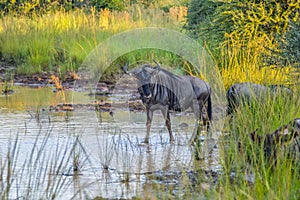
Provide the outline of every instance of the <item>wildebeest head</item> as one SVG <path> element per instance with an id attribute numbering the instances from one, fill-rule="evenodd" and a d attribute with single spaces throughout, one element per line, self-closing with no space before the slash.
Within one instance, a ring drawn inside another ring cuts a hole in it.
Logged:
<path id="1" fill-rule="evenodd" d="M 294 130 L 293 130 L 297 136 L 300 136 L 300 118 L 298 118 L 294 120 L 294 122 L 293 126 Z"/>
<path id="2" fill-rule="evenodd" d="M 140 68 L 133 69 L 129 71 L 127 71 L 128 64 L 126 64 L 123 68 L 124 72 L 129 75 L 135 77 L 138 81 L 138 85 L 139 91 L 141 94 L 143 99 L 144 97 L 146 100 L 150 99 L 152 95 L 151 92 L 151 83 L 153 83 L 152 78 L 159 72 L 160 68 L 158 62 L 156 67 L 153 67 L 149 65 L 144 65 Z"/>
<path id="3" fill-rule="evenodd" d="M 274 92 L 281 93 L 287 95 L 292 95 L 293 93 L 291 89 L 283 85 L 269 85 L 268 87 L 270 88 L 272 92 Z"/>

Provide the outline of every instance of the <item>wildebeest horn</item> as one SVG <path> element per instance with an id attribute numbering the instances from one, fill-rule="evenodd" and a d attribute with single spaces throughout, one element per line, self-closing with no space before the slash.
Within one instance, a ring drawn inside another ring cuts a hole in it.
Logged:
<path id="1" fill-rule="evenodd" d="M 153 58 L 153 60 L 157 66 L 159 68 L 160 68 L 160 64 L 155 60 Z"/>
<path id="2" fill-rule="evenodd" d="M 123 70 L 127 75 L 128 73 L 127 67 L 128 69 L 128 63 L 125 64 L 127 65 L 123 66 Z"/>

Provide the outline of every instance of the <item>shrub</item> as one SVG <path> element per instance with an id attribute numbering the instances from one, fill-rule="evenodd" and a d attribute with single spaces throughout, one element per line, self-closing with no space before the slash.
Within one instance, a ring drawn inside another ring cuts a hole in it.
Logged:
<path id="1" fill-rule="evenodd" d="M 211 0 L 192 0 L 189 5 L 188 10 L 187 21 L 184 27 L 187 30 L 191 37 L 196 38 L 200 38 L 203 40 L 214 41 L 214 44 L 219 43 L 223 36 L 224 35 L 222 31 L 214 21 L 216 17 L 216 12 L 217 8 L 221 6 L 224 3 L 220 2 L 216 2 Z"/>
<path id="2" fill-rule="evenodd" d="M 187 25 L 184 27 L 195 37 L 204 36 L 204 39 L 210 38 L 212 39 L 233 40 L 239 44 L 245 44 L 245 41 L 252 41 L 259 37 L 264 37 L 269 40 L 270 44 L 272 44 L 275 34 L 284 34 L 288 27 L 290 21 L 295 21 L 298 19 L 300 6 L 297 0 L 288 1 L 286 0 L 282 1 L 270 0 L 257 1 L 247 0 L 223 0 L 219 1 L 209 0 L 192 0 L 189 7 L 187 19 Z"/>
<path id="3" fill-rule="evenodd" d="M 290 66 L 298 68 L 300 68 L 300 20 L 296 21 L 298 22 L 291 22 L 291 23 L 288 30 L 283 36 L 283 37 L 278 36 L 277 38 L 279 43 L 279 47 L 278 50 L 272 50 L 271 49 L 272 53 L 268 60 L 267 59 L 268 64 L 272 65 L 283 66 Z"/>

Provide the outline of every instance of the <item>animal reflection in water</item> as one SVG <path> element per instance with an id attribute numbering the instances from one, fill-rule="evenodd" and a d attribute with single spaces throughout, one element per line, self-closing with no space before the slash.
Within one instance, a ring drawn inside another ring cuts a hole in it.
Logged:
<path id="1" fill-rule="evenodd" d="M 146 108 L 147 117 L 146 128 L 146 136 L 144 142 L 149 144 L 149 135 L 154 110 L 160 110 L 165 120 L 165 124 L 169 133 L 170 141 L 174 143 L 174 138 L 171 127 L 170 114 L 169 110 L 178 111 L 183 111 L 191 107 L 196 117 L 196 122 L 194 131 L 190 140 L 191 144 L 196 138 L 199 127 L 199 122 L 202 120 L 208 131 L 210 126 L 209 122 L 212 118 L 211 88 L 206 82 L 198 78 L 190 76 L 182 76 L 176 75 L 160 67 L 160 64 L 155 61 L 156 66 L 147 65 L 127 71 L 128 64 L 123 67 L 124 72 L 136 78 L 138 85 L 138 91 L 142 100 L 142 101 Z M 208 120 L 202 117 L 203 115 L 203 108 L 205 108 L 208 116 Z"/>
<path id="2" fill-rule="evenodd" d="M 281 94 L 287 96 L 292 96 L 292 91 L 288 88 L 283 86 L 277 85 L 264 86 L 264 85 L 246 82 L 242 83 L 238 83 L 231 86 L 227 92 L 227 99 L 228 103 L 227 114 L 229 115 L 233 113 L 236 109 L 238 107 L 243 104 L 250 104 L 251 101 L 256 100 L 262 102 L 267 98 L 270 97 L 268 96 L 273 97 L 277 94 Z"/>

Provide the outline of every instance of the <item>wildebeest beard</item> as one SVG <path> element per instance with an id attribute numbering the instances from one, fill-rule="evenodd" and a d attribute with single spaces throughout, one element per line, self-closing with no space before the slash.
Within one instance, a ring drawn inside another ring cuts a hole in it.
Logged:
<path id="1" fill-rule="evenodd" d="M 182 110 L 179 102 L 177 97 L 176 96 L 170 89 L 165 86 L 158 84 L 150 83 L 142 85 L 138 89 L 139 94 L 140 92 L 142 102 L 148 106 L 154 105 L 157 104 L 168 105 L 170 110 L 181 112 Z"/>

